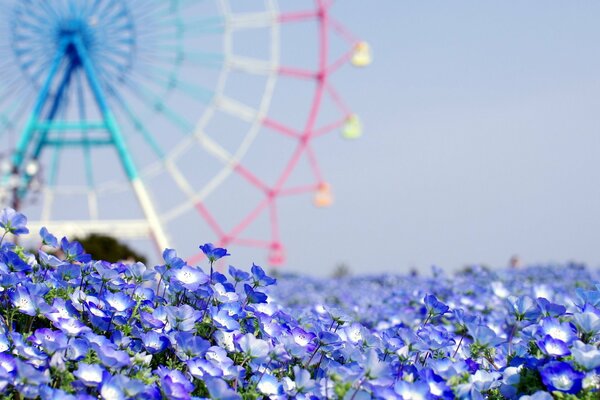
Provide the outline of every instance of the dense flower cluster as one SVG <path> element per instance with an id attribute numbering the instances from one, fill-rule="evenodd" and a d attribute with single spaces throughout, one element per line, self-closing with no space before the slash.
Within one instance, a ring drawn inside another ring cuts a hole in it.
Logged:
<path id="1" fill-rule="evenodd" d="M 33 255 L 5 240 L 5 236 L 27 233 L 26 217 L 8 208 L 0 212 L 0 381 L 0 391 L 4 397 L 55 399 L 186 399 L 197 398 L 234 399 L 270 398 L 329 399 L 364 399 L 507 398 L 511 399 L 598 398 L 600 386 L 600 289 L 592 283 L 597 277 L 576 264 L 560 268 L 542 267 L 505 271 L 491 271 L 477 268 L 449 277 L 437 269 L 430 278 L 386 276 L 324 280 L 287 276 L 277 282 L 255 264 L 248 272 L 229 266 L 227 275 L 213 271 L 213 263 L 229 254 L 209 244 L 200 247 L 209 260 L 209 273 L 180 259 L 173 250 L 164 250 L 164 264 L 149 269 L 141 263 L 127 264 L 91 260 L 78 243 L 57 239 L 45 229 L 41 229 L 42 247 Z"/>

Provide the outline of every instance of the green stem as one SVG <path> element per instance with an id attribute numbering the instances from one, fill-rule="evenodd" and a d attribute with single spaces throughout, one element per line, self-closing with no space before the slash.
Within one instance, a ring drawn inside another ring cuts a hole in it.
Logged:
<path id="1" fill-rule="evenodd" d="M 463 341 L 464 337 L 465 336 L 461 336 L 461 338 L 455 351 L 453 354 L 452 358 L 454 358 L 456 355 Z"/>

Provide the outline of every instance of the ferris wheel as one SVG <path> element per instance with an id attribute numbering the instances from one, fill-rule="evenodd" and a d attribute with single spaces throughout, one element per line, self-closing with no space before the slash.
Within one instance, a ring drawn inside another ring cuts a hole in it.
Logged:
<path id="1" fill-rule="evenodd" d="M 159 250 L 176 245 L 187 227 L 207 230 L 213 238 L 193 238 L 225 245 L 239 245 L 266 248 L 272 266 L 284 263 L 284 250 L 280 233 L 277 206 L 280 197 L 313 192 L 315 206 L 325 206 L 332 202 L 331 188 L 321 173 L 313 147 L 315 139 L 338 130 L 346 139 L 361 136 L 360 120 L 344 103 L 329 77 L 349 61 L 357 67 L 370 64 L 370 46 L 356 39 L 331 14 L 332 1 L 290 2 L 267 0 L 263 2 L 175 0 L 53 0 L 6 0 L 0 30 L 0 200 L 28 213 L 33 232 L 44 225 L 57 234 L 80 235 L 100 233 L 126 238 L 151 238 Z M 299 112 L 294 121 L 283 111 L 277 113 L 275 105 L 294 100 L 295 92 L 280 81 L 297 81 L 306 93 L 305 113 Z M 295 37 L 314 44 L 314 53 L 307 57 L 286 48 L 286 27 L 297 26 Z M 311 173 L 299 181 L 292 177 L 303 162 Z M 321 111 L 326 98 L 334 107 L 325 116 Z M 301 65 L 287 64 L 285 53 L 290 53 Z M 227 189 L 228 182 L 238 182 L 238 191 Z M 342 43 L 333 51 L 333 36 Z"/>

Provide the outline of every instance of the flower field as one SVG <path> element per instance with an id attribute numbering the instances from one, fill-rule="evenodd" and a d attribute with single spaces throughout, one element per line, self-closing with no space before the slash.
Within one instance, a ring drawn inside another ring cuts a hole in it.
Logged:
<path id="1" fill-rule="evenodd" d="M 288 275 L 273 279 L 255 264 L 247 270 L 229 267 L 225 273 L 213 271 L 213 263 L 228 255 L 226 250 L 207 244 L 200 247 L 207 257 L 206 266 L 187 265 L 172 249 L 163 252 L 164 264 L 154 267 L 92 260 L 77 242 L 59 240 L 43 228 L 40 234 L 43 245 L 32 254 L 6 240 L 9 235 L 27 234 L 26 217 L 9 208 L 0 212 L 0 388 L 3 398 L 81 399 L 183 399 L 202 398 L 225 399 L 291 398 L 308 399 L 505 399 L 600 399 L 600 286 L 595 286 L 599 274 L 578 265 L 542 266 L 508 270 L 475 268 L 451 275 L 435 269 L 431 278 L 387 275 L 330 280 Z"/>

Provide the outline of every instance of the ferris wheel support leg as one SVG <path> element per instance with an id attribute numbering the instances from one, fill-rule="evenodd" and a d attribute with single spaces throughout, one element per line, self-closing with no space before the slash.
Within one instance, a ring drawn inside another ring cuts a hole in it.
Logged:
<path id="1" fill-rule="evenodd" d="M 80 37 L 75 36 L 72 40 L 80 58 L 87 78 L 97 103 L 102 113 L 106 128 L 110 135 L 126 174 L 132 186 L 142 210 L 148 222 L 154 241 L 160 252 L 169 247 L 167 237 L 151 199 L 138 173 L 134 163 L 127 148 L 122 134 L 114 116 L 109 108 L 101 86 L 94 69 L 93 64 L 87 53 L 86 49 L 82 42 Z"/>

